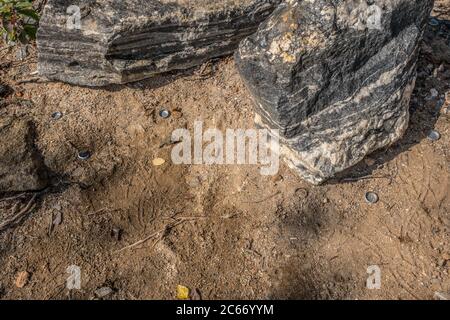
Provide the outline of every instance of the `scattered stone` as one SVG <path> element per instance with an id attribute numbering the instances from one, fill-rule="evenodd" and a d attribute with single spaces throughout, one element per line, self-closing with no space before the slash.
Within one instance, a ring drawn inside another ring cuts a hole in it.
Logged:
<path id="1" fill-rule="evenodd" d="M 62 222 L 62 213 L 61 211 L 57 211 L 53 218 L 53 220 L 52 224 L 55 226 L 59 226 Z"/>
<path id="2" fill-rule="evenodd" d="M 13 116 L 5 116 L 0 119 L 0 192 L 13 192 L 34 191 L 41 190 L 47 186 L 48 182 L 48 173 L 42 157 L 34 142 L 35 137 L 34 126 L 32 122 L 24 119 L 18 119 Z"/>
<path id="3" fill-rule="evenodd" d="M 284 177 L 282 175 L 278 174 L 272 177 L 272 181 L 276 184 L 278 184 L 278 183 L 283 181 L 284 179 Z"/>
<path id="4" fill-rule="evenodd" d="M 307 1 L 291 0 L 282 3 L 267 21 L 262 23 L 257 33 L 243 40 L 236 55 L 238 69 L 255 101 L 258 125 L 274 130 L 272 134 L 280 136 L 281 154 L 285 161 L 305 179 L 315 184 L 319 184 L 361 161 L 369 154 L 376 150 L 392 144 L 403 136 L 408 125 L 410 100 L 416 77 L 416 67 L 420 42 L 433 4 L 432 0 L 416 1 L 385 0 L 381 6 L 372 1 L 335 1 L 311 0 Z"/>
<path id="5" fill-rule="evenodd" d="M 255 32 L 259 24 L 271 14 L 281 0 L 204 0 L 200 1 L 188 0 L 134 0 L 122 1 L 100 0 L 95 1 L 77 0 L 49 0 L 45 8 L 37 35 L 38 53 L 38 69 L 41 76 L 78 85 L 99 86 L 115 83 L 124 83 L 144 79 L 157 74 L 173 70 L 187 69 L 204 63 L 212 58 L 232 54 L 242 39 Z M 79 10 L 81 17 L 80 24 L 74 23 L 73 16 L 67 13 L 69 6 Z"/>
<path id="6" fill-rule="evenodd" d="M 152 161 L 152 162 L 154 166 L 163 166 L 161 165 L 165 164 L 166 161 L 164 159 L 160 158 L 157 158 Z"/>
<path id="7" fill-rule="evenodd" d="M 104 298 L 112 294 L 115 291 L 112 288 L 108 287 L 102 287 L 98 289 L 95 292 L 96 297 L 100 299 Z"/>
<path id="8" fill-rule="evenodd" d="M 25 287 L 28 283 L 30 278 L 30 274 L 26 271 L 22 271 L 17 274 L 15 281 L 15 285 L 17 288 L 21 288 Z"/>

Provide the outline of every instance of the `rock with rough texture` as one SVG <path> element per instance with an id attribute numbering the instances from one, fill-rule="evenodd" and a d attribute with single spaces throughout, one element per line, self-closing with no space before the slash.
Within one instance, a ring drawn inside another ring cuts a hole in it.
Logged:
<path id="1" fill-rule="evenodd" d="M 122 1 L 108 0 L 49 0 L 45 8 L 38 32 L 38 69 L 41 76 L 78 85 L 99 86 L 115 83 L 124 83 L 144 79 L 166 71 L 185 69 L 201 64 L 210 59 L 233 53 L 242 39 L 255 32 L 260 23 L 270 15 L 281 0 L 126 0 Z"/>
<path id="2" fill-rule="evenodd" d="M 289 0 L 279 6 L 270 18 L 261 25 L 257 33 L 242 42 L 236 56 L 238 68 L 256 103 L 257 123 L 280 135 L 282 157 L 309 182 L 319 184 L 361 161 L 365 156 L 378 149 L 392 144 L 404 134 L 409 121 L 409 100 L 414 87 L 419 45 L 425 25 L 433 4 L 433 0 L 377 0 L 373 1 L 353 0 L 311 0 L 305 1 Z"/>
<path id="3" fill-rule="evenodd" d="M 46 187 L 48 182 L 46 168 L 40 155 L 34 144 L 34 130 L 32 122 L 7 116 L 0 119 L 0 192 L 12 192 L 33 191 L 40 190 Z"/>

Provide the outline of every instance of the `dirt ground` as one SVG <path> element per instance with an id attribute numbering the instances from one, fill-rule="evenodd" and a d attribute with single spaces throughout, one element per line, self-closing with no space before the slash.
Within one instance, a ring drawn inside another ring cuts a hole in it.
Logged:
<path id="1" fill-rule="evenodd" d="M 32 118 L 36 126 L 36 143 L 53 177 L 53 187 L 40 194 L 36 208 L 19 224 L 0 233 L 0 299 L 97 299 L 97 288 L 108 287 L 113 290 L 104 299 L 175 299 L 177 284 L 190 288 L 192 299 L 433 299 L 436 292 L 450 292 L 450 215 L 449 189 L 450 105 L 450 22 L 439 31 L 429 27 L 422 49 L 417 85 L 411 105 L 411 124 L 406 136 L 390 148 L 378 151 L 361 164 L 323 186 L 310 186 L 283 164 L 275 177 L 261 176 L 258 166 L 174 166 L 170 159 L 170 134 L 177 128 L 192 128 L 195 120 L 203 120 L 205 128 L 254 128 L 252 103 L 231 58 L 213 62 L 193 70 L 127 85 L 96 89 L 82 88 L 59 83 L 21 82 L 35 76 L 36 56 L 33 46 L 26 61 L 18 61 L 13 50 L 0 50 L 0 79 L 14 90 L 0 109 L 0 117 L 10 114 Z M 11 194 L 2 195 L 0 202 L 0 221 L 8 217 L 13 206 L 25 206 L 33 194 L 25 193 L 11 199 Z M 378 290 L 366 289 L 367 267 L 378 264 L 382 272 L 382 287 Z M 81 271 L 81 289 L 70 291 L 66 288 L 67 267 L 77 265 Z M 449 1 L 438 1 L 435 14 L 448 21 Z M 381 200 L 373 206 L 366 203 L 364 196 L 367 191 L 377 192 Z M 431 129 L 439 131 L 442 138 L 434 143 L 426 137 Z M 78 160 L 77 153 L 82 150 L 92 151 L 92 157 L 87 161 Z M 24 271 L 30 276 L 22 285 L 17 286 L 17 276 Z M 158 116 L 162 108 L 173 111 L 169 120 Z M 162 166 L 153 166 L 155 157 L 167 160 Z M 62 119 L 54 120 L 51 116 L 56 110 L 63 113 Z M 434 87 L 439 95 L 433 98 L 430 92 Z M 130 248 L 126 247 L 141 240 L 148 240 Z"/>

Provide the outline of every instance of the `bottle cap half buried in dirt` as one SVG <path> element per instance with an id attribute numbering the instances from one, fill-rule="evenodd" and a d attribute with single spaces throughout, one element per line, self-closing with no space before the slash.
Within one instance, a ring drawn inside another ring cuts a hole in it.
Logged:
<path id="1" fill-rule="evenodd" d="M 57 111 L 57 112 L 52 113 L 51 117 L 53 120 L 57 120 L 61 119 L 63 115 L 62 112 Z"/>
<path id="2" fill-rule="evenodd" d="M 441 138 L 441 134 L 437 131 L 433 130 L 431 130 L 428 135 L 428 139 L 432 141 L 437 141 Z"/>
<path id="3" fill-rule="evenodd" d="M 78 158 L 81 160 L 86 160 L 90 159 L 91 155 L 91 152 L 86 150 L 84 151 L 82 151 L 78 153 Z"/>
<path id="4" fill-rule="evenodd" d="M 372 192 L 367 192 L 365 195 L 365 197 L 366 201 L 370 204 L 374 204 L 378 202 L 379 201 L 379 197 L 376 193 Z"/>
<path id="5" fill-rule="evenodd" d="M 171 113 L 169 110 L 163 109 L 161 110 L 160 110 L 159 114 L 161 118 L 166 119 L 170 117 Z"/>

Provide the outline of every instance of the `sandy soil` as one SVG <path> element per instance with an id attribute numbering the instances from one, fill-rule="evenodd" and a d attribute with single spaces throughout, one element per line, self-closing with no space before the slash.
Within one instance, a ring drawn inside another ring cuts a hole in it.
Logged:
<path id="1" fill-rule="evenodd" d="M 0 234 L 0 297 L 4 299 L 94 299 L 98 288 L 107 286 L 114 290 L 105 299 L 174 299 L 177 285 L 189 286 L 193 299 L 275 298 L 339 299 L 433 299 L 435 292 L 450 292 L 449 150 L 450 144 L 449 118 L 450 98 L 443 102 L 450 89 L 450 33 L 448 28 L 439 34 L 430 28 L 422 49 L 417 86 L 411 106 L 411 125 L 404 139 L 387 149 L 379 151 L 341 177 L 322 186 L 313 186 L 304 182 L 284 165 L 276 177 L 261 177 L 258 166 L 174 166 L 170 160 L 171 145 L 167 143 L 173 130 L 179 128 L 192 129 L 194 120 L 203 120 L 206 127 L 225 128 L 253 128 L 253 106 L 231 58 L 207 64 L 198 69 L 123 86 L 94 89 L 75 87 L 59 83 L 20 83 L 36 69 L 34 48 L 25 61 L 17 61 L 13 51 L 1 51 L 0 76 L 15 90 L 7 99 L 9 105 L 0 108 L 0 116 L 12 113 L 33 118 L 37 128 L 37 144 L 53 174 L 54 187 L 41 196 L 35 210 L 18 225 Z M 32 195 L 24 194 L 14 199 L 0 200 L 0 221 L 7 218 L 15 205 L 25 205 Z M 67 268 L 72 265 L 81 267 L 82 290 L 66 290 Z M 378 264 L 382 272 L 381 290 L 366 289 L 367 267 Z M 380 203 L 368 205 L 363 198 L 367 191 L 378 192 Z M 437 8 L 443 19 L 448 19 L 448 2 L 438 1 Z M 16 286 L 17 275 L 25 270 L 30 276 L 22 288 Z M 91 150 L 92 158 L 85 162 L 76 159 L 79 150 Z M 432 128 L 443 136 L 434 143 L 426 138 Z M 170 119 L 161 119 L 157 113 L 164 108 L 172 110 Z M 154 166 L 151 162 L 156 158 L 166 159 L 164 166 Z M 63 118 L 55 121 L 50 116 L 55 111 L 63 112 Z M 440 93 L 437 98 L 429 99 L 432 87 Z M 143 239 L 149 239 L 138 246 L 125 248 Z M 112 229 L 120 229 L 120 237 L 115 237 Z"/>

